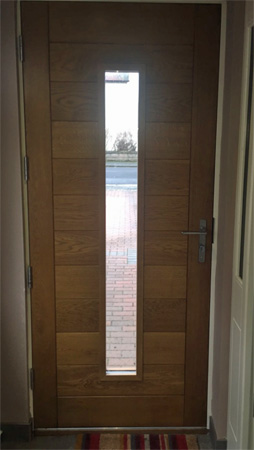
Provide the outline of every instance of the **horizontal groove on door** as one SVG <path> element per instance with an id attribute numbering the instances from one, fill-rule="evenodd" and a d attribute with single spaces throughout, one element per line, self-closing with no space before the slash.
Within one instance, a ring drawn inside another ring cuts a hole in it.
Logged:
<path id="1" fill-rule="evenodd" d="M 144 298 L 186 298 L 186 267 L 182 266 L 144 266 Z M 156 283 L 154 282 L 156 279 Z"/>
<path id="2" fill-rule="evenodd" d="M 55 82 L 51 82 L 51 106 L 52 120 L 61 121 L 76 121 L 74 120 L 91 122 L 98 121 L 98 102 L 97 83 L 77 83 Z"/>
<path id="3" fill-rule="evenodd" d="M 99 298 L 99 266 L 56 266 L 55 268 L 56 298 Z"/>
<path id="4" fill-rule="evenodd" d="M 98 131 L 98 124 L 95 122 L 52 122 L 52 148 L 53 158 L 98 158 L 99 154 Z"/>
<path id="5" fill-rule="evenodd" d="M 162 161 L 146 160 L 145 165 L 146 174 L 145 187 L 145 195 L 157 195 L 161 196 L 174 195 L 188 195 L 189 191 L 189 161 L 164 160 Z"/>
<path id="6" fill-rule="evenodd" d="M 144 332 L 144 364 L 170 364 L 173 360 L 175 364 L 184 364 L 185 356 L 185 332 Z"/>
<path id="7" fill-rule="evenodd" d="M 56 265 L 99 265 L 99 231 L 85 231 L 55 231 L 55 261 Z"/>
<path id="8" fill-rule="evenodd" d="M 78 397 L 59 397 L 58 402 L 59 421 L 58 424 L 60 427 L 97 426 L 142 426 L 145 422 L 147 426 L 154 426 L 155 416 L 157 426 L 168 426 L 169 422 L 173 426 L 181 426 L 183 423 L 183 416 L 184 396 L 180 395 L 176 396 L 162 396 L 154 397 L 150 396 L 144 397 Z"/>
<path id="9" fill-rule="evenodd" d="M 57 332 L 99 332 L 99 299 L 87 299 L 83 298 L 75 299 L 56 299 L 56 322 Z"/>
<path id="10" fill-rule="evenodd" d="M 58 195 L 54 197 L 54 226 L 55 230 L 99 230 L 99 198 L 97 195 L 87 196 L 82 195 L 78 196 L 68 195 Z"/>
<path id="11" fill-rule="evenodd" d="M 77 42 L 115 44 L 178 44 L 188 45 L 193 44 L 194 32 L 194 5 L 175 5 L 165 4 L 160 6 L 151 4 L 119 3 L 117 9 L 113 3 L 104 4 L 100 3 L 91 4 L 86 5 L 86 14 L 84 15 L 83 5 L 76 2 L 69 4 L 66 2 L 59 3 L 49 2 L 50 20 L 50 42 Z"/>
<path id="12" fill-rule="evenodd" d="M 190 157 L 190 148 L 191 126 L 189 123 L 161 123 L 146 123 L 146 145 L 145 158 L 148 159 L 158 160 L 163 159 L 173 159 L 180 160 L 178 159 L 188 160 Z"/>
<path id="13" fill-rule="evenodd" d="M 89 333 L 57 333 L 57 365 L 64 364 L 72 365 L 79 364 L 99 364 L 99 333 L 87 332 Z"/>
<path id="14" fill-rule="evenodd" d="M 178 266 L 187 264 L 187 237 L 182 235 L 179 231 L 157 231 L 146 231 L 144 238 L 144 265 L 174 265 Z"/>
<path id="15" fill-rule="evenodd" d="M 146 122 L 185 122 L 189 123 L 191 119 L 192 83 L 184 84 L 175 84 L 171 83 L 155 84 L 150 83 L 146 85 Z"/>
<path id="16" fill-rule="evenodd" d="M 144 64 L 146 67 L 146 81 L 149 83 L 159 83 L 163 82 L 180 83 L 191 83 L 193 74 L 193 47 L 190 45 L 141 45 L 137 46 L 125 45 L 89 44 L 73 43 L 52 43 L 50 46 L 50 52 L 51 72 L 50 70 L 51 81 L 90 82 L 97 82 L 98 78 L 98 64 L 110 62 L 117 65 L 122 64 Z"/>
<path id="17" fill-rule="evenodd" d="M 188 225 L 188 203 L 189 199 L 188 196 L 158 196 L 156 195 L 152 196 L 148 195 L 150 196 L 145 196 L 145 230 L 161 230 L 167 231 L 182 230 L 187 229 Z"/>
<path id="18" fill-rule="evenodd" d="M 153 332 L 180 331 L 185 332 L 186 314 L 186 299 L 166 299 L 144 299 L 144 332 Z"/>
<path id="19" fill-rule="evenodd" d="M 62 195 L 66 194 L 75 195 L 93 195 L 98 194 L 98 159 L 53 159 L 53 186 L 55 195 Z"/>
<path id="20" fill-rule="evenodd" d="M 140 395 L 144 396 L 151 395 L 183 395 L 184 391 L 184 365 L 144 365 L 143 378 L 142 382 L 131 380 L 107 382 L 101 381 L 100 376 L 100 367 L 96 365 L 58 365 L 58 394 L 60 397 L 69 396 L 99 396 L 136 395 Z"/>

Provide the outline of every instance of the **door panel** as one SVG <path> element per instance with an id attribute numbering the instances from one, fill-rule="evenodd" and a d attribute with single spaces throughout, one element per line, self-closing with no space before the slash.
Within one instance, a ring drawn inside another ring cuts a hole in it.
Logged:
<path id="1" fill-rule="evenodd" d="M 56 122 L 52 122 L 52 148 L 53 158 L 98 158 L 99 154 L 98 135 L 98 126 L 96 122 L 67 122 Z"/>
<path id="2" fill-rule="evenodd" d="M 192 118 L 191 163 L 190 180 L 189 215 L 189 230 L 199 229 L 199 220 L 206 217 L 208 231 L 206 253 L 206 262 L 202 264 L 198 263 L 198 239 L 189 236 L 188 257 L 188 278 L 187 282 L 188 302 L 186 321 L 186 362 L 185 385 L 185 410 L 184 423 L 196 425 L 201 422 L 205 425 L 207 382 L 208 356 L 209 324 L 209 309 L 210 285 L 212 234 L 213 195 L 215 153 L 218 76 L 218 66 L 220 35 L 220 8 L 214 8 L 210 9 L 208 5 L 203 5 L 196 10 L 193 92 Z M 192 280 L 197 280 L 193 284 Z"/>
<path id="3" fill-rule="evenodd" d="M 193 53 L 192 45 L 141 45 L 120 45 L 116 44 L 112 45 L 85 44 L 77 43 L 73 44 L 67 43 L 50 43 L 51 81 L 88 82 L 93 82 L 97 81 L 97 67 L 98 63 L 111 61 L 112 64 L 121 64 L 126 62 L 126 53 L 130 64 L 137 61 L 141 64 L 146 64 L 146 78 L 149 83 L 162 82 L 166 83 L 170 82 L 175 83 L 192 83 Z"/>
<path id="4" fill-rule="evenodd" d="M 191 84 L 176 84 L 172 83 L 170 84 L 166 83 L 157 84 L 158 83 L 148 84 L 146 94 L 147 99 L 146 120 L 148 122 L 175 122 L 179 123 L 184 122 L 190 122 L 191 118 L 191 103 L 192 93 Z"/>
<path id="5" fill-rule="evenodd" d="M 153 161 L 146 160 L 146 167 L 145 194 L 148 195 L 154 195 L 158 196 L 163 195 L 188 195 L 189 191 L 189 161 L 176 161 L 169 160 L 157 161 L 151 160 Z"/>
<path id="6" fill-rule="evenodd" d="M 190 143 L 191 129 L 190 124 L 168 123 L 149 123 L 146 127 L 146 158 L 150 160 L 167 160 L 171 159 L 184 160 L 189 160 L 190 152 Z"/>
<path id="7" fill-rule="evenodd" d="M 144 241 L 144 257 L 145 265 L 157 264 L 158 265 L 186 265 L 187 259 L 187 241 L 186 236 L 180 235 L 180 232 L 170 231 L 146 231 Z"/>
<path id="8" fill-rule="evenodd" d="M 81 426 L 85 423 L 90 427 L 94 427 L 98 423 L 105 423 L 105 426 L 113 427 L 118 426 L 142 427 L 144 422 L 152 429 L 154 422 L 156 416 L 157 425 L 167 427 L 169 422 L 174 426 L 180 426 L 182 423 L 183 407 L 184 407 L 183 401 L 184 397 L 179 395 L 175 396 L 173 395 L 169 397 L 161 396 L 143 396 L 93 397 L 64 397 L 60 397 L 58 402 L 59 418 L 59 427 L 72 427 Z M 135 405 L 136 414 L 133 418 L 133 405 Z"/>
<path id="9" fill-rule="evenodd" d="M 167 11 L 163 5 L 144 4 L 133 4 L 130 9 L 128 4 L 123 3 L 116 7 L 113 3 L 106 5 L 95 5 L 89 2 L 84 15 L 84 6 L 77 2 L 73 4 L 62 2 L 60 7 L 57 2 L 52 2 L 50 6 L 50 41 L 54 43 L 73 43 L 88 43 L 95 44 L 99 43 L 110 44 L 150 44 L 191 45 L 193 41 L 195 5 L 185 5 L 184 9 L 181 5 L 167 5 Z"/>
<path id="10" fill-rule="evenodd" d="M 174 196 L 154 196 L 150 195 L 145 197 L 145 230 L 166 231 L 176 230 L 180 231 L 188 228 L 188 200 L 189 200 L 187 196 L 182 196 L 178 197 Z"/>
<path id="11" fill-rule="evenodd" d="M 83 365 L 98 364 L 99 362 L 99 333 L 94 333 L 90 332 L 84 333 L 79 333 L 75 331 L 74 333 L 57 333 L 57 361 L 58 365 L 72 365 L 85 364 Z"/>
<path id="12" fill-rule="evenodd" d="M 144 331 L 158 331 L 156 332 L 165 331 L 185 331 L 186 299 L 159 299 L 145 299 L 144 312 Z"/>
<path id="13" fill-rule="evenodd" d="M 30 263 L 33 268 L 33 288 L 31 293 L 32 301 L 32 331 L 33 365 L 36 375 L 36 387 L 33 397 L 35 420 L 36 427 L 57 427 L 56 376 L 55 317 L 55 298 L 53 220 L 52 187 L 51 136 L 50 111 L 49 61 L 48 46 L 48 7 L 46 3 L 35 4 L 27 2 L 27 5 L 22 4 L 22 25 L 26 50 L 26 61 L 23 66 L 27 154 L 29 158 L 30 179 L 28 192 L 30 247 Z"/>
<path id="14" fill-rule="evenodd" d="M 83 299 L 58 299 L 56 302 L 56 315 L 57 321 L 56 326 L 57 332 L 92 332 L 99 331 L 99 299 Z"/>
<path id="15" fill-rule="evenodd" d="M 33 357 L 36 380 L 34 401 L 36 427 L 73 426 L 206 426 L 207 375 L 211 238 L 220 18 L 220 7 L 216 5 L 197 5 L 66 2 L 28 2 L 22 3 L 22 22 L 25 47 L 24 78 L 27 148 L 31 171 L 29 186 L 30 256 L 34 272 L 33 301 Z M 137 318 L 138 328 L 137 377 L 110 378 L 103 371 L 105 363 L 101 349 L 105 344 L 105 250 L 105 216 L 104 111 L 102 67 L 121 69 L 122 65 L 140 71 L 140 124 L 138 216 L 139 230 Z M 198 236 L 182 236 L 181 231 L 198 229 L 200 219 L 206 219 L 208 228 L 206 262 L 198 263 Z"/>
<path id="16" fill-rule="evenodd" d="M 52 120 L 63 121 L 98 121 L 98 116 L 97 87 L 96 83 L 73 83 L 51 82 L 51 102 Z"/>
<path id="17" fill-rule="evenodd" d="M 96 195 L 88 196 L 78 195 L 80 196 L 66 195 L 58 195 L 54 197 L 54 222 L 55 230 L 79 230 L 77 231 L 86 230 L 86 231 L 93 230 L 99 230 L 99 206 L 98 199 Z"/>
<path id="18" fill-rule="evenodd" d="M 98 366 L 94 365 L 79 365 L 74 366 L 66 365 L 62 365 L 58 367 L 58 392 L 60 397 L 75 396 L 99 395 L 104 396 L 139 395 L 159 395 L 163 396 L 168 395 L 183 395 L 184 391 L 184 364 L 168 365 L 166 364 L 160 365 L 144 365 L 143 378 L 143 382 L 135 381 L 110 381 L 106 383 L 102 381 L 99 373 Z"/>
<path id="19" fill-rule="evenodd" d="M 99 270 L 97 266 L 92 266 L 75 265 L 71 266 L 55 266 L 55 274 L 56 298 L 99 298 Z"/>
<path id="20" fill-rule="evenodd" d="M 54 183 L 53 187 L 55 195 L 81 195 L 85 193 L 88 195 L 92 195 L 98 193 L 98 161 L 91 159 L 87 160 L 63 159 L 53 159 L 53 177 Z"/>

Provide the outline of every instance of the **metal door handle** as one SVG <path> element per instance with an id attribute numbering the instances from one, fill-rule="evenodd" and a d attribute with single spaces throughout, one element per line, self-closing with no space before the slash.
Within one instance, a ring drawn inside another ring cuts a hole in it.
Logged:
<path id="1" fill-rule="evenodd" d="M 206 228 L 206 221 L 205 219 L 201 219 L 200 222 L 200 227 L 199 231 L 182 231 L 181 234 L 186 235 L 199 235 L 199 253 L 198 260 L 200 263 L 204 263 L 205 262 L 206 242 L 206 237 L 207 233 Z"/>
<path id="2" fill-rule="evenodd" d="M 186 235 L 207 235 L 207 232 L 205 231 L 182 231 L 181 234 Z"/>

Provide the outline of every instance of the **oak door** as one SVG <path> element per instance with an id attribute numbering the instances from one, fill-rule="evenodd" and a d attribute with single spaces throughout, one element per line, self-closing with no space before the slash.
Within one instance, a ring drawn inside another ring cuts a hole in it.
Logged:
<path id="1" fill-rule="evenodd" d="M 36 427 L 127 426 L 135 427 L 176 426 L 206 427 L 206 414 L 211 248 L 212 242 L 212 223 L 220 21 L 219 5 L 62 2 L 26 2 L 22 4 L 22 29 L 24 44 L 24 60 L 23 64 L 27 153 L 30 176 L 28 183 L 29 208 L 30 257 L 33 272 L 32 303 L 33 365 L 35 371 L 34 410 Z M 105 373 L 105 247 L 104 149 L 102 67 L 132 67 L 140 73 L 140 130 L 138 226 L 137 377 L 108 378 Z M 181 231 L 198 231 L 201 219 L 206 221 L 207 233 L 205 262 L 199 262 L 199 235 L 183 235 Z"/>

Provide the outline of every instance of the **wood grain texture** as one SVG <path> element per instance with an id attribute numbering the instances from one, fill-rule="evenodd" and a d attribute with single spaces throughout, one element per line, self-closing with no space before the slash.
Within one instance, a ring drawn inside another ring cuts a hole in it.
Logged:
<path id="1" fill-rule="evenodd" d="M 185 358 L 185 332 L 144 332 L 144 364 L 170 364 L 173 360 L 175 364 L 184 364 Z"/>
<path id="2" fill-rule="evenodd" d="M 63 365 L 87 364 L 98 364 L 99 360 L 99 333 L 76 333 L 57 333 L 57 365 L 65 364 Z"/>
<path id="3" fill-rule="evenodd" d="M 177 230 L 182 231 L 188 228 L 188 196 L 145 196 L 145 230 L 159 230 L 164 231 L 171 230 L 169 231 Z"/>
<path id="4" fill-rule="evenodd" d="M 146 122 L 174 122 L 178 123 L 185 122 L 189 123 L 191 119 L 192 84 L 172 84 L 164 83 L 162 84 L 147 84 L 146 91 Z"/>
<path id="5" fill-rule="evenodd" d="M 98 161 L 95 159 L 53 159 L 53 187 L 55 195 L 62 195 L 66 194 L 75 195 L 98 195 Z"/>
<path id="6" fill-rule="evenodd" d="M 145 299 L 144 304 L 144 332 L 150 332 L 185 331 L 186 321 L 186 299 Z"/>
<path id="7" fill-rule="evenodd" d="M 189 161 L 172 161 L 168 160 L 160 161 L 147 160 L 145 166 L 146 175 L 145 186 L 145 191 L 146 195 L 188 195 L 189 189 Z"/>
<path id="8" fill-rule="evenodd" d="M 202 264 L 198 263 L 198 242 L 194 239 L 189 239 L 188 278 L 188 295 L 186 349 L 186 366 L 185 415 L 184 422 L 185 426 L 205 426 L 207 414 L 207 392 L 209 321 L 210 297 L 211 255 L 211 230 L 213 206 L 214 160 L 215 160 L 218 78 L 220 39 L 220 15 L 221 7 L 217 5 L 196 5 L 196 17 L 194 67 L 193 115 L 192 136 L 192 151 L 191 164 L 189 229 L 194 230 L 198 225 L 199 219 L 203 218 L 207 220 L 208 233 L 206 247 L 206 262 Z"/>
<path id="9" fill-rule="evenodd" d="M 146 127 L 146 159 L 151 159 L 155 160 L 160 159 L 189 159 L 190 155 L 190 146 L 191 128 L 190 124 L 164 123 L 148 123 Z"/>
<path id="10" fill-rule="evenodd" d="M 183 396 L 179 396 L 137 397 L 130 396 L 126 397 L 67 397 L 69 398 L 59 397 L 58 401 L 59 419 L 59 427 L 79 427 L 110 426 L 114 427 L 131 426 L 136 427 L 145 425 L 150 427 L 154 426 L 155 416 L 157 426 L 168 426 L 169 422 L 173 426 L 182 426 L 183 405 L 184 401 Z"/>
<path id="11" fill-rule="evenodd" d="M 51 85 L 51 104 L 52 120 L 61 121 L 87 121 L 96 122 L 98 119 L 98 96 L 96 83 L 74 83 L 52 82 Z"/>
<path id="12" fill-rule="evenodd" d="M 186 298 L 186 268 L 183 266 L 145 266 L 144 271 L 144 298 Z"/>
<path id="13" fill-rule="evenodd" d="M 65 3 L 52 2 L 50 5 L 50 42 L 77 42 L 115 44 L 173 44 L 192 44 L 193 38 L 194 9 L 193 5 L 170 5 L 136 4 L 120 3 L 116 5 L 112 3 L 90 3 L 86 4 L 78 3 L 71 4 Z"/>
<path id="14" fill-rule="evenodd" d="M 56 324 L 57 332 L 99 332 L 99 301 L 96 299 L 57 299 L 56 304 Z"/>
<path id="15" fill-rule="evenodd" d="M 142 382 L 130 380 L 128 381 L 101 381 L 100 376 L 99 366 L 93 365 L 74 365 L 76 366 L 62 365 L 58 366 L 58 394 L 60 397 L 69 396 L 104 396 L 151 395 L 183 395 L 184 389 L 184 365 L 144 365 L 143 378 Z"/>
<path id="16" fill-rule="evenodd" d="M 54 197 L 54 226 L 55 230 L 99 230 L 99 220 L 98 216 L 99 212 L 99 200 L 97 195 L 90 196 L 86 196 L 58 195 Z"/>
<path id="17" fill-rule="evenodd" d="M 52 122 L 52 152 L 54 158 L 98 158 L 98 126 L 96 122 Z"/>
<path id="18" fill-rule="evenodd" d="M 178 266 L 187 264 L 187 237 L 182 235 L 178 230 L 178 232 L 160 231 L 145 231 L 144 250 L 144 265 L 174 265 Z"/>
<path id="19" fill-rule="evenodd" d="M 99 298 L 99 271 L 98 266 L 55 266 L 56 290 L 56 297 L 62 299 L 67 298 Z"/>
<path id="20" fill-rule="evenodd" d="M 36 373 L 35 410 L 36 426 L 205 426 L 206 414 L 208 326 L 209 312 L 212 202 L 213 196 L 213 176 L 216 121 L 220 7 L 216 5 L 198 5 L 92 2 L 24 2 L 25 49 L 24 76 L 25 87 L 28 155 L 36 155 L 37 163 L 31 157 L 29 190 L 35 187 L 35 195 L 30 191 L 29 203 L 39 216 L 29 224 L 36 247 L 31 251 L 31 261 L 39 264 L 34 271 L 36 282 L 32 295 L 38 292 L 42 303 L 35 303 L 33 314 L 37 328 L 33 329 L 35 337 L 34 360 L 40 363 L 40 374 Z M 100 127 L 104 127 L 103 116 L 103 90 L 98 82 L 99 64 L 114 64 L 146 65 L 146 77 L 140 85 L 141 98 L 147 100 L 140 104 L 140 150 L 146 144 L 146 154 L 142 153 L 139 168 L 139 231 L 138 330 L 138 371 L 143 373 L 143 380 L 102 381 L 104 361 L 100 347 L 105 344 L 101 325 L 99 332 L 98 302 L 104 294 L 104 267 L 105 251 L 103 247 L 104 207 L 104 181 L 105 165 L 99 149 L 104 149 Z M 186 266 L 186 239 L 179 234 L 184 229 L 197 229 L 200 218 L 208 218 L 207 260 L 204 265 L 197 264 L 198 240 L 189 238 L 188 281 Z M 55 353 L 55 333 L 51 335 L 56 320 L 57 329 L 59 417 L 56 421 L 56 367 L 52 367 L 52 357 Z M 50 143 L 50 113 L 52 121 L 53 180 Z M 100 235 L 100 267 L 98 263 L 98 231 Z M 54 285 L 54 231 L 56 264 Z M 53 292 L 56 288 L 56 318 Z M 146 263 L 143 283 L 143 255 Z M 145 230 L 145 248 L 143 252 L 143 230 Z M 52 196 L 54 209 L 54 229 L 53 225 Z M 141 190 L 145 177 L 145 193 Z M 144 326 L 144 346 L 142 340 Z"/>
<path id="21" fill-rule="evenodd" d="M 51 144 L 48 63 L 48 2 L 37 4 L 33 2 L 27 2 L 21 4 L 23 37 L 26 48 L 26 57 L 23 65 L 25 109 L 26 149 L 29 159 L 30 177 L 28 185 L 29 217 L 29 245 L 30 263 L 33 269 L 33 288 L 31 292 L 32 304 L 32 311 L 33 367 L 35 371 L 36 385 L 33 394 L 33 403 L 36 427 L 57 427 L 56 369 L 55 326 L 54 281 L 54 254 L 52 229 L 53 225 L 52 194 Z"/>
<path id="22" fill-rule="evenodd" d="M 55 261 L 56 265 L 99 265 L 99 235 L 98 231 L 55 231 Z"/>
<path id="23" fill-rule="evenodd" d="M 54 43 L 50 45 L 50 71 L 51 81 L 88 82 L 96 82 L 98 79 L 98 64 L 106 64 L 127 65 L 144 64 L 146 67 L 146 81 L 152 83 L 170 82 L 177 83 L 192 83 L 193 55 L 193 50 L 192 46 L 184 45 L 144 45 L 140 46 L 136 45 L 117 45 L 69 43 Z"/>

